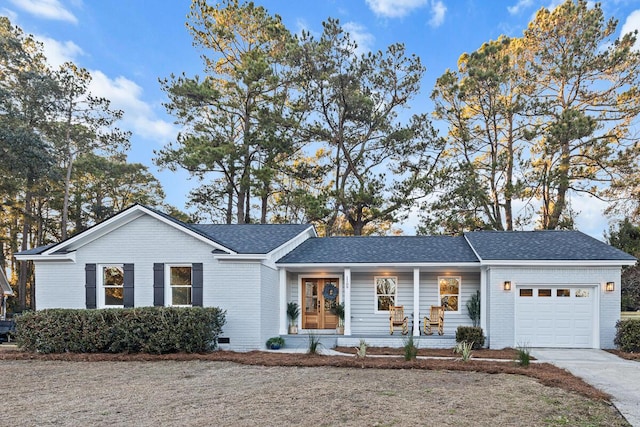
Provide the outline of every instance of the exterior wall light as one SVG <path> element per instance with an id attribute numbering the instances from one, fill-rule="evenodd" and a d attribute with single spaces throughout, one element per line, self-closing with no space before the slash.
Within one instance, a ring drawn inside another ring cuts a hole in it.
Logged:
<path id="1" fill-rule="evenodd" d="M 613 292 L 615 288 L 615 286 L 614 282 L 606 282 L 605 289 L 606 292 Z"/>
<path id="2" fill-rule="evenodd" d="M 511 289 L 511 281 L 505 281 L 503 284 L 503 289 L 506 291 L 510 291 Z"/>

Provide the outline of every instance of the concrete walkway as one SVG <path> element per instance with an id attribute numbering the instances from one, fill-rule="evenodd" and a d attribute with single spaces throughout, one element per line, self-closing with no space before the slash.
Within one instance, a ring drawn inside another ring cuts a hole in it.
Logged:
<path id="1" fill-rule="evenodd" d="M 593 349 L 557 349 L 535 348 L 531 350 L 531 355 L 542 362 L 547 362 L 564 369 L 581 378 L 590 384 L 612 396 L 612 402 L 629 423 L 636 427 L 640 427 L 640 363 L 623 359 L 605 351 Z"/>

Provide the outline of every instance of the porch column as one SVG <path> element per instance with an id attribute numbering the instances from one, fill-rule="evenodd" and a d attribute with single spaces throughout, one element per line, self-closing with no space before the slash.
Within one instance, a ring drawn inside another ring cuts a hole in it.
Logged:
<path id="1" fill-rule="evenodd" d="M 350 298 L 351 290 L 351 272 L 349 268 L 345 268 L 344 271 L 344 300 L 343 300 L 345 307 L 344 333 L 345 336 L 351 336 L 351 296 Z"/>
<path id="2" fill-rule="evenodd" d="M 413 332 L 413 336 L 420 336 L 420 311 L 419 296 L 420 274 L 420 268 L 414 268 L 413 271 Z"/>
<path id="3" fill-rule="evenodd" d="M 487 325 L 487 303 L 488 293 L 487 280 L 488 270 L 485 266 L 481 268 L 480 285 L 480 326 L 486 336 L 488 334 Z"/>
<path id="4" fill-rule="evenodd" d="M 283 335 L 287 334 L 288 330 L 287 326 L 287 315 L 286 311 L 287 307 L 287 274 L 286 269 L 280 267 L 279 272 L 279 305 L 280 309 L 279 314 L 279 334 Z"/>

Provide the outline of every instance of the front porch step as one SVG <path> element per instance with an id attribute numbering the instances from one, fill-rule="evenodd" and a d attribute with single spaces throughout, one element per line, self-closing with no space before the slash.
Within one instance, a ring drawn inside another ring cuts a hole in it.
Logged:
<path id="1" fill-rule="evenodd" d="M 400 348 L 404 346 L 408 336 L 370 335 L 366 335 L 357 336 L 354 335 L 350 336 L 337 336 L 337 345 L 343 347 L 356 347 L 360 344 L 360 339 L 364 339 L 369 347 L 383 347 Z M 456 344 L 455 336 L 451 335 L 433 335 L 427 336 L 413 337 L 414 345 L 418 348 L 453 348 Z"/>

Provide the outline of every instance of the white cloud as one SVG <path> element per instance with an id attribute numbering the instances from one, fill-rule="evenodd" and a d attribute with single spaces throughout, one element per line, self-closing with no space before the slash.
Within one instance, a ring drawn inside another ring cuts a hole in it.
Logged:
<path id="1" fill-rule="evenodd" d="M 432 18 L 429 21 L 429 25 L 434 28 L 439 27 L 444 21 L 445 16 L 447 9 L 443 2 L 438 0 L 437 2 L 432 0 L 431 3 Z"/>
<path id="2" fill-rule="evenodd" d="M 507 7 L 509 14 L 514 15 L 518 14 L 520 11 L 529 7 L 533 4 L 533 0 L 519 0 L 515 5 Z"/>
<path id="3" fill-rule="evenodd" d="M 150 105 L 142 100 L 142 88 L 134 82 L 122 76 L 111 79 L 100 70 L 90 70 L 93 79 L 89 89 L 93 95 L 110 99 L 112 108 L 119 109 L 124 111 L 122 122 L 124 127 L 130 130 L 136 135 L 149 139 L 154 139 L 161 143 L 176 138 L 177 131 L 171 123 L 156 118 L 153 110 Z"/>
<path id="4" fill-rule="evenodd" d="M 44 19 L 57 20 L 70 22 L 75 24 L 78 22 L 77 18 L 60 3 L 59 0 L 10 0 L 15 6 L 29 13 Z"/>
<path id="5" fill-rule="evenodd" d="M 640 33 L 640 8 L 630 13 L 626 20 L 621 29 L 621 36 L 627 33 L 632 32 L 636 30 Z M 640 34 L 638 34 L 636 40 L 634 47 L 638 50 L 640 50 Z"/>
<path id="6" fill-rule="evenodd" d="M 48 62 L 54 69 L 65 62 L 69 61 L 73 62 L 77 62 L 77 57 L 85 53 L 82 49 L 72 41 L 64 41 L 62 42 L 45 36 L 35 35 L 34 37 L 39 41 L 43 43 L 43 50 Z"/>
<path id="7" fill-rule="evenodd" d="M 15 21 L 17 20 L 17 14 L 12 10 L 6 8 L 2 8 L 1 10 L 0 8 L 0 15 L 8 17 L 12 24 L 15 25 Z"/>
<path id="8" fill-rule="evenodd" d="M 367 32 L 365 27 L 357 23 L 353 22 L 348 22 L 343 25 L 343 29 L 349 34 L 351 39 L 357 43 L 358 48 L 355 50 L 359 53 L 365 53 L 371 51 L 375 38 L 372 34 Z"/>
<path id="9" fill-rule="evenodd" d="M 365 0 L 371 10 L 377 15 L 389 18 L 399 18 L 405 16 L 415 9 L 419 8 L 427 4 L 430 0 Z M 437 3 L 441 3 L 439 0 Z"/>

